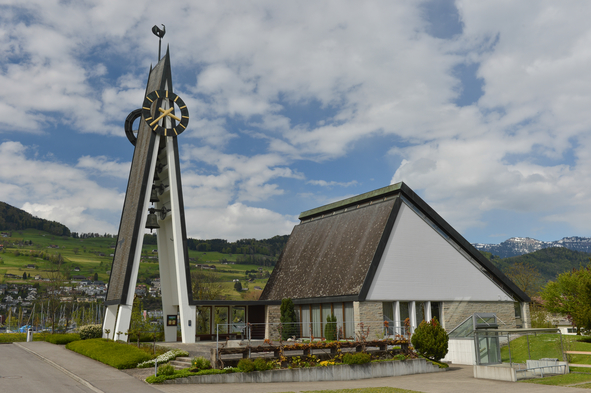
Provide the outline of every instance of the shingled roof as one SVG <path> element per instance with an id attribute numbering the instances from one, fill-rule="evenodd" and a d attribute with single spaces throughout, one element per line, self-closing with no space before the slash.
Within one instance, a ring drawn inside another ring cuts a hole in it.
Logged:
<path id="1" fill-rule="evenodd" d="M 301 223 L 295 226 L 287 244 L 261 296 L 260 300 L 280 300 L 284 298 L 307 300 L 314 302 L 348 300 L 363 301 L 371 284 L 389 238 L 402 202 L 410 204 L 436 224 L 440 232 L 450 238 L 480 264 L 483 272 L 507 292 L 512 294 L 521 301 L 530 301 L 529 297 L 518 288 L 448 224 L 404 183 L 398 183 L 380 189 L 304 212 L 300 216 Z"/>

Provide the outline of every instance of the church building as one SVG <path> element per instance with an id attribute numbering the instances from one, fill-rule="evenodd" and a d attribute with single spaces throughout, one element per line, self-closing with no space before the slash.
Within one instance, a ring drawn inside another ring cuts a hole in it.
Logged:
<path id="1" fill-rule="evenodd" d="M 529 327 L 529 297 L 511 281 L 405 184 L 402 182 L 301 213 L 284 250 L 259 300 L 266 302 L 266 322 L 269 336 L 273 323 L 278 323 L 280 318 L 279 305 L 273 303 L 285 298 L 292 298 L 300 324 L 298 337 L 322 338 L 328 315 L 336 316 L 340 336 L 346 338 L 363 336 L 374 339 L 384 335 L 405 334 L 404 321 L 409 318 L 411 332 L 422 321 L 436 317 L 448 333 L 475 313 L 494 313 L 498 321 L 507 328 Z"/>

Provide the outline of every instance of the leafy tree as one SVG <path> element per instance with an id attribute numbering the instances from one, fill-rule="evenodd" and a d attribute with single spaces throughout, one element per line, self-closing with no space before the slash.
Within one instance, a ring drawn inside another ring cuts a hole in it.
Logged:
<path id="1" fill-rule="evenodd" d="M 544 289 L 541 294 L 545 306 L 548 311 L 566 315 L 577 329 L 577 334 L 580 334 L 580 328 L 591 329 L 591 264 L 587 267 L 573 270 L 559 275 L 556 281 L 549 282 Z"/>
<path id="2" fill-rule="evenodd" d="M 150 325 L 148 321 L 144 320 L 142 313 L 143 308 L 143 304 L 139 297 L 135 297 L 133 303 L 131 319 L 129 331 L 129 337 L 131 340 L 131 335 L 134 335 L 137 339 L 137 343 L 138 349 L 140 346 L 140 339 L 142 332 L 148 332 L 150 329 Z"/>
<path id="3" fill-rule="evenodd" d="M 447 333 L 440 325 L 436 318 L 432 318 L 430 322 L 422 321 L 413 334 L 411 340 L 412 344 L 417 352 L 426 358 L 437 360 L 444 358 L 448 351 L 448 344 L 449 338 Z"/>
<path id="4" fill-rule="evenodd" d="M 240 282 L 241 281 L 236 281 L 234 285 L 234 289 L 239 292 L 243 291 L 242 290 L 242 286 Z"/>
<path id="5" fill-rule="evenodd" d="M 283 299 L 280 308 L 280 320 L 283 326 L 282 337 L 283 340 L 287 340 L 289 338 L 296 335 L 297 330 L 296 321 L 296 316 L 293 300 L 289 298 L 287 299 Z"/>

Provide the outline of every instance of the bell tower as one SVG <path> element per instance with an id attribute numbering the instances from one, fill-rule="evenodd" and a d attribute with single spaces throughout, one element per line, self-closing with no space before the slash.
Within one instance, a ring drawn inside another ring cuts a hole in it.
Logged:
<path id="1" fill-rule="evenodd" d="M 173 92 L 169 49 L 161 59 L 159 50 L 159 62 L 150 70 L 142 108 L 132 111 L 125 121 L 125 129 L 128 139 L 135 146 L 106 299 L 107 308 L 103 325 L 103 338 L 118 338 L 117 332 L 128 333 L 143 244 L 145 228 L 157 231 L 158 257 L 163 308 L 165 341 L 177 341 L 177 330 L 180 326 L 183 344 L 195 342 L 195 307 L 192 303 L 191 281 L 187 248 L 187 239 L 177 137 L 186 129 L 189 119 L 189 112 L 183 100 Z M 152 30 L 161 40 L 165 32 L 154 25 Z M 138 131 L 133 131 L 133 122 L 139 118 Z"/>

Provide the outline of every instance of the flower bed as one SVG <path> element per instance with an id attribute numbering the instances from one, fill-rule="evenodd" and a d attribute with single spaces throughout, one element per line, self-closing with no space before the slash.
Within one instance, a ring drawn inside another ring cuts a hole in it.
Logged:
<path id="1" fill-rule="evenodd" d="M 338 381 L 373 378 L 445 371 L 446 369 L 437 367 L 424 359 L 410 359 L 403 361 L 384 361 L 350 365 L 344 364 L 322 367 L 312 367 L 246 372 L 234 372 L 212 375 L 194 375 L 157 382 L 172 384 L 201 384 L 224 383 L 256 383 L 279 382 L 304 382 L 327 381 Z"/>

